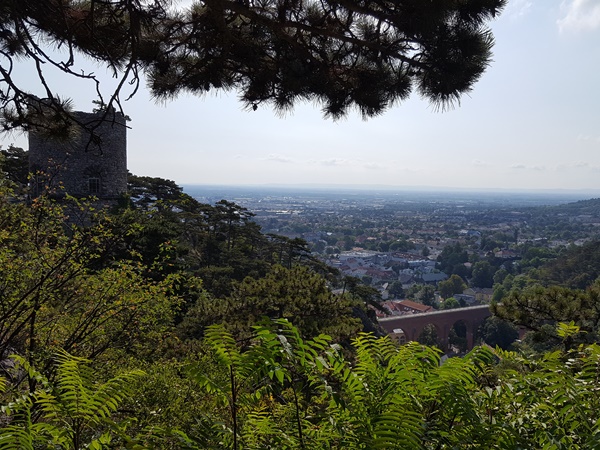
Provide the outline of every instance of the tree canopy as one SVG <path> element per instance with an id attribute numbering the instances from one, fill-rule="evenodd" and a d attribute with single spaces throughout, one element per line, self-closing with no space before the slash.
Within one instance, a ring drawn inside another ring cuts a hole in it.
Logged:
<path id="1" fill-rule="evenodd" d="M 12 182 L 22 186 L 26 185 L 28 182 L 29 171 L 28 160 L 28 153 L 24 149 L 11 145 L 5 149 L 0 149 L 0 171 L 2 171 L 4 177 Z"/>
<path id="2" fill-rule="evenodd" d="M 322 105 L 326 117 L 339 118 L 355 107 L 363 117 L 370 117 L 405 99 L 414 91 L 443 108 L 459 100 L 461 95 L 470 91 L 490 62 L 493 37 L 486 23 L 500 13 L 507 0 L 372 1 L 354 0 L 300 2 L 287 0 L 198 0 L 185 8 L 173 8 L 167 0 L 118 0 L 109 2 L 97 0 L 43 0 L 32 2 L 5 0 L 0 9 L 0 106 L 4 129 L 53 126 L 57 132 L 67 133 L 73 119 L 68 116 L 69 102 L 48 83 L 45 71 L 52 68 L 81 79 L 87 79 L 98 94 L 99 111 L 122 109 L 122 101 L 136 92 L 144 76 L 153 95 L 159 99 L 170 99 L 183 92 L 202 94 L 215 89 L 234 90 L 247 107 L 255 109 L 261 104 L 273 105 L 279 111 L 289 110 L 297 101 L 308 100 Z M 40 100 L 20 84 L 14 65 L 28 62 L 37 70 L 45 101 Z M 84 68 L 80 61 L 87 58 L 108 69 L 117 80 L 116 89 L 103 93 L 98 76 Z"/>
<path id="3" fill-rule="evenodd" d="M 441 298 L 447 299 L 451 297 L 456 294 L 461 294 L 465 290 L 467 286 L 461 277 L 453 273 L 448 280 L 442 281 L 438 284 L 438 288 L 440 292 Z"/>

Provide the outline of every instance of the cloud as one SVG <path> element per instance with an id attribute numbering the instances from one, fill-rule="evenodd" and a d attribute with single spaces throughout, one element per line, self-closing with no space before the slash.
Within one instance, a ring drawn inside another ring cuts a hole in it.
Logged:
<path id="1" fill-rule="evenodd" d="M 589 167 L 589 163 L 583 161 L 579 161 L 571 164 L 571 167 L 578 168 L 580 168 Z"/>
<path id="2" fill-rule="evenodd" d="M 533 2 L 529 0 L 513 0 L 509 2 L 507 7 L 505 11 L 506 16 L 512 19 L 520 18 L 524 16 L 528 13 L 532 6 Z"/>
<path id="3" fill-rule="evenodd" d="M 374 170 L 380 170 L 385 168 L 386 166 L 382 164 L 373 162 L 369 162 L 371 163 L 365 163 L 363 167 L 367 169 Z"/>
<path id="4" fill-rule="evenodd" d="M 579 170 L 584 170 L 596 172 L 600 171 L 600 166 L 595 165 L 591 165 L 590 163 L 583 161 L 575 161 L 573 162 L 561 164 L 556 167 L 557 171 L 566 172 L 564 171 Z"/>
<path id="5" fill-rule="evenodd" d="M 486 167 L 490 166 L 490 164 L 484 161 L 478 160 L 480 159 L 474 159 L 471 164 L 476 167 Z"/>
<path id="6" fill-rule="evenodd" d="M 290 158 L 279 154 L 271 153 L 266 158 L 262 158 L 265 160 L 277 162 L 282 163 L 291 163 L 294 161 Z"/>
<path id="7" fill-rule="evenodd" d="M 330 159 L 320 160 L 310 160 L 309 163 L 314 164 L 325 166 L 345 166 L 350 165 L 353 163 L 349 160 L 336 158 L 328 158 Z"/>
<path id="8" fill-rule="evenodd" d="M 361 159 L 327 158 L 329 159 L 318 160 L 312 159 L 307 162 L 313 165 L 318 165 L 328 167 L 346 167 L 363 168 L 371 170 L 381 170 L 390 167 L 390 164 L 384 164 L 377 162 L 366 162 Z"/>
<path id="9" fill-rule="evenodd" d="M 540 171 L 544 171 L 546 167 L 542 166 L 530 166 L 523 164 L 514 164 L 509 168 L 516 170 L 525 170 Z"/>
<path id="10" fill-rule="evenodd" d="M 588 142 L 596 142 L 600 143 L 600 136 L 595 136 L 580 134 L 577 136 L 577 140 L 579 141 Z"/>
<path id="11" fill-rule="evenodd" d="M 562 171 L 585 168 L 589 167 L 589 163 L 582 161 L 574 161 L 576 162 L 565 163 L 557 165 L 557 170 Z"/>
<path id="12" fill-rule="evenodd" d="M 589 31 L 600 28 L 600 3 L 596 0 L 564 0 L 560 8 L 564 11 L 564 16 L 556 21 L 560 32 L 571 31 L 577 32 L 584 31 Z"/>

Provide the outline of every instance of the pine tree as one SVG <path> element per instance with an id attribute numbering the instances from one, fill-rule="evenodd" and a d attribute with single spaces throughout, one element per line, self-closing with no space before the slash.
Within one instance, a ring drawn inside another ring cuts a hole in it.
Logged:
<path id="1" fill-rule="evenodd" d="M 38 127 L 65 136 L 73 131 L 73 119 L 68 113 L 71 104 L 46 82 L 45 71 L 49 67 L 90 82 L 90 90 L 98 88 L 99 78 L 79 65 L 82 54 L 108 69 L 119 80 L 115 91 L 107 94 L 98 89 L 100 110 L 109 117 L 112 110 L 121 108 L 121 100 L 136 92 L 145 73 L 151 91 L 158 99 L 169 99 L 183 92 L 203 94 L 214 89 L 235 90 L 248 108 L 255 109 L 261 104 L 269 104 L 281 111 L 289 110 L 297 101 L 308 100 L 322 104 L 325 117 L 339 118 L 355 107 L 363 117 L 370 117 L 405 99 L 415 90 L 441 109 L 458 101 L 462 94 L 468 93 L 490 63 L 493 37 L 485 23 L 500 13 L 507 0 L 391 1 L 342 0 L 336 3 L 329 2 L 281 0 L 199 0 L 183 11 L 170 8 L 167 0 L 142 1 L 56 0 L 5 0 L 0 6 L 0 73 L 0 107 L 4 129 Z M 32 63 L 48 99 L 40 100 L 21 86 L 13 71 L 14 65 L 23 61 Z M 125 86 L 133 86 L 130 92 L 120 92 Z M 59 51 L 48 52 L 50 46 Z"/>

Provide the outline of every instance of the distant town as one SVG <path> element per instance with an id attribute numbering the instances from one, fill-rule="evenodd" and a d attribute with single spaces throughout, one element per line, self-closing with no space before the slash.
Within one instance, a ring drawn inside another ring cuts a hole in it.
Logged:
<path id="1" fill-rule="evenodd" d="M 379 291 L 388 314 L 419 313 L 428 309 L 423 304 L 423 286 L 435 287 L 434 307 L 442 307 L 449 297 L 440 286 L 455 274 L 465 281 L 459 292 L 450 291 L 452 297 L 461 307 L 490 302 L 494 296 L 501 299 L 503 284 L 508 274 L 514 279 L 556 257 L 561 250 L 597 239 L 600 225 L 600 201 L 586 200 L 583 193 L 447 192 L 421 191 L 299 190 L 287 189 L 186 186 L 184 190 L 201 202 L 212 203 L 225 198 L 249 209 L 264 232 L 306 240 L 311 251 L 329 266 L 337 269 L 345 276 L 355 278 Z"/>

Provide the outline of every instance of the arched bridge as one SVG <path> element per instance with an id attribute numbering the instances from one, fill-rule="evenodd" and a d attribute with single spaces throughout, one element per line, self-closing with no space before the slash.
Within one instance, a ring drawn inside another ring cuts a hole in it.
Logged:
<path id="1" fill-rule="evenodd" d="M 478 328 L 491 313 L 488 305 L 475 306 L 418 314 L 410 314 L 379 319 L 379 323 L 386 332 L 392 336 L 400 334 L 399 330 L 403 331 L 407 341 L 416 341 L 427 325 L 432 324 L 436 329 L 439 338 L 444 349 L 448 349 L 448 342 L 449 332 L 456 323 L 462 321 L 466 327 L 466 332 L 467 346 L 469 350 L 473 348 L 474 344 L 475 334 Z"/>

